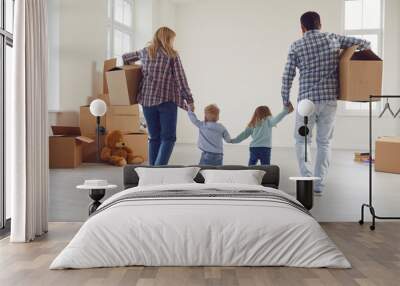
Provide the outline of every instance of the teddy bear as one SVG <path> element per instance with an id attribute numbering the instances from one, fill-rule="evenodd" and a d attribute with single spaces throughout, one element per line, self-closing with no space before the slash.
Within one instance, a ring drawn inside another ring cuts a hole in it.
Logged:
<path id="1" fill-rule="evenodd" d="M 105 141 L 105 147 L 102 148 L 101 155 L 101 160 L 108 162 L 113 165 L 119 166 L 123 166 L 127 164 L 140 164 L 144 162 L 144 158 L 140 156 L 134 156 L 132 149 L 128 147 L 124 141 L 124 138 L 122 132 L 117 130 L 111 132 L 106 136 Z"/>

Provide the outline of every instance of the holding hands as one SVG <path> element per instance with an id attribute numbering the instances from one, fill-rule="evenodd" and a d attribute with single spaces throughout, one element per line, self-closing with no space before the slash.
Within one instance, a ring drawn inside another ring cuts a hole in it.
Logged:
<path id="1" fill-rule="evenodd" d="M 294 110 L 294 108 L 291 102 L 290 102 L 286 105 L 285 106 L 288 110 L 289 113 L 292 113 Z"/>
<path id="2" fill-rule="evenodd" d="M 187 103 L 186 101 L 186 110 L 189 111 L 194 112 L 195 109 L 193 101 L 192 103 Z"/>

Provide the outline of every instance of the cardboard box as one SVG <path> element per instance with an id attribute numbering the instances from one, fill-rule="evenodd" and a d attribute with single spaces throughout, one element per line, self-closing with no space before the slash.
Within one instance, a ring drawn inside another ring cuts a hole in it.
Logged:
<path id="1" fill-rule="evenodd" d="M 369 160 L 369 153 L 365 152 L 366 153 L 360 152 L 355 152 L 354 155 L 354 161 L 359 162 L 368 162 Z"/>
<path id="2" fill-rule="evenodd" d="M 80 128 L 78 127 L 52 126 L 53 136 L 49 136 L 49 168 L 76 168 L 81 164 L 82 160 L 82 145 L 93 145 L 93 139 L 81 135 Z"/>
<path id="3" fill-rule="evenodd" d="M 140 132 L 140 128 L 139 109 L 138 105 L 128 105 L 124 106 L 108 106 L 106 114 L 100 118 L 100 125 L 105 128 L 105 132 L 107 132 L 115 130 L 119 130 L 123 133 L 135 133 Z M 82 134 L 85 135 L 89 135 L 96 134 L 96 119 L 90 112 L 89 106 L 80 106 L 80 115 L 79 122 Z"/>
<path id="4" fill-rule="evenodd" d="M 127 146 L 133 150 L 134 155 L 138 155 L 142 156 L 146 160 L 148 160 L 148 135 L 145 133 L 132 133 L 128 134 L 124 134 L 124 139 Z M 97 153 L 97 146 L 96 142 L 93 144 L 86 144 L 82 146 L 82 158 L 83 162 L 97 162 L 96 151 Z M 100 136 L 100 151 L 104 147 L 105 143 L 105 135 Z M 93 134 L 87 136 L 91 138 L 95 141 L 97 135 Z"/>
<path id="5" fill-rule="evenodd" d="M 110 100 L 109 94 L 102 94 L 98 96 L 98 100 L 99 99 L 103 100 L 106 104 L 108 106 L 110 106 L 111 105 Z"/>
<path id="6" fill-rule="evenodd" d="M 137 104 L 137 96 L 139 91 L 139 87 L 142 76 L 141 65 L 127 65 L 120 67 L 115 67 L 110 70 L 106 72 L 107 87 L 111 105 L 128 105 Z"/>
<path id="7" fill-rule="evenodd" d="M 375 171 L 394 173 L 400 174 L 400 137 L 381 137 L 376 140 L 375 167 Z"/>
<path id="8" fill-rule="evenodd" d="M 142 156 L 146 162 L 148 159 L 148 134 L 146 133 L 133 133 L 131 134 L 125 134 L 124 137 L 126 143 L 128 147 L 129 147 L 133 150 L 133 154 Z"/>
<path id="9" fill-rule="evenodd" d="M 87 137 L 91 138 L 94 142 L 93 144 L 86 144 L 82 146 L 82 161 L 86 163 L 96 163 L 97 161 L 97 146 L 96 135 L 94 134 L 88 134 Z M 99 151 L 100 153 L 105 144 L 105 135 L 101 135 L 100 138 L 100 142 Z"/>
<path id="10" fill-rule="evenodd" d="M 356 51 L 357 46 L 354 46 L 347 49 L 343 50 L 340 60 L 339 74 L 340 82 L 340 89 L 339 100 L 358 102 L 365 102 L 369 101 L 369 96 L 372 95 L 379 96 L 382 92 L 382 79 L 383 61 L 375 54 L 370 50 Z"/>

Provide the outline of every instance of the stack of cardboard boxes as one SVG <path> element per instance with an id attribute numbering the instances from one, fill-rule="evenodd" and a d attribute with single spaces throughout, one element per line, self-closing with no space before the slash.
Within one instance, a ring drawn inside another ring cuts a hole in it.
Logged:
<path id="1" fill-rule="evenodd" d="M 339 100 L 359 102 L 369 102 L 369 95 L 380 96 L 382 92 L 382 75 L 383 63 L 381 59 L 370 50 L 362 51 L 356 51 L 356 46 L 344 50 L 341 55 L 340 64 L 340 93 Z M 387 136 L 376 139 L 375 161 L 375 170 L 381 172 L 396 173 L 400 173 L 400 137 Z M 361 161 L 368 162 L 370 154 L 366 154 L 355 154 L 355 161 Z M 373 100 L 379 100 L 378 97 Z"/>
<path id="2" fill-rule="evenodd" d="M 133 151 L 135 155 L 141 155 L 146 161 L 148 158 L 147 145 L 148 135 L 141 129 L 140 122 L 140 113 L 136 98 L 138 93 L 139 85 L 142 76 L 140 66 L 136 65 L 130 65 L 122 67 L 116 67 L 116 59 L 105 60 L 104 66 L 103 85 L 103 94 L 98 97 L 106 102 L 107 106 L 107 111 L 105 115 L 100 118 L 100 125 L 104 131 L 100 138 L 100 150 L 104 146 L 106 134 L 114 130 L 120 130 L 124 135 L 125 142 Z M 79 128 L 66 127 L 62 128 L 58 127 L 53 127 L 53 136 L 50 137 L 50 168 L 73 168 L 79 166 L 81 162 L 96 162 L 97 146 L 95 143 L 97 126 L 96 119 L 90 112 L 89 105 L 80 106 L 79 124 Z M 71 154 L 67 154 L 61 150 L 73 150 Z M 75 158 L 73 162 L 65 158 Z"/>

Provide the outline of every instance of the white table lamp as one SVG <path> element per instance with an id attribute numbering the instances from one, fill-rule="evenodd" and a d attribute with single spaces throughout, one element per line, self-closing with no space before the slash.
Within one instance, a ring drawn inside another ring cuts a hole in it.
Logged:
<path id="1" fill-rule="evenodd" d="M 104 115 L 105 114 L 107 110 L 107 106 L 105 102 L 103 100 L 99 99 L 94 99 L 90 104 L 90 111 L 92 115 L 96 117 L 96 138 L 97 150 L 96 154 L 97 162 L 100 162 L 100 133 L 102 132 L 100 124 L 100 117 Z"/>
<path id="2" fill-rule="evenodd" d="M 311 100 L 307 99 L 302 99 L 298 104 L 297 110 L 299 114 L 299 115 L 304 117 L 304 125 L 300 127 L 298 131 L 301 136 L 304 136 L 305 140 L 305 162 L 307 162 L 307 135 L 309 134 L 308 121 L 309 116 L 310 116 L 314 113 L 315 107 L 314 103 Z"/>

